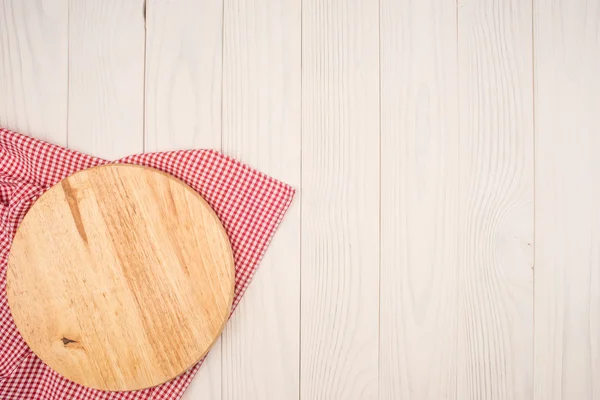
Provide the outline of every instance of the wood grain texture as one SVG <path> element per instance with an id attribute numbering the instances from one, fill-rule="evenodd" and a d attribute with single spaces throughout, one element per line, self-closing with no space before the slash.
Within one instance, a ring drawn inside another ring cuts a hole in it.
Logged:
<path id="1" fill-rule="evenodd" d="M 459 203 L 458 168 L 459 150 L 457 72 L 456 11 L 455 4 L 445 1 L 381 0 L 381 43 L 381 251 L 380 308 L 379 398 L 415 400 L 465 399 L 457 394 L 456 382 L 457 370 L 458 261 Z"/>
<path id="2" fill-rule="evenodd" d="M 533 145 L 532 72 L 532 18 L 530 2 L 496 0 L 458 3 L 459 139 L 459 223 L 457 324 L 458 328 L 457 379 L 457 399 L 530 399 L 532 395 L 533 277 Z"/>
<path id="3" fill-rule="evenodd" d="M 67 87 L 68 0 L 26 0 L 20 1 L 0 0 L 0 126 L 27 134 L 32 134 L 39 138 L 64 146 L 67 138 Z"/>
<path id="4" fill-rule="evenodd" d="M 534 4 L 535 74 L 536 187 L 535 312 L 535 387 L 534 396 L 535 400 L 600 399 L 600 213 L 600 187 L 597 183 L 599 167 L 600 137 L 598 131 L 600 124 L 600 1 L 535 0 Z"/>
<path id="5" fill-rule="evenodd" d="M 174 1 L 148 0 L 146 4 L 146 65 L 145 118 L 145 151 L 163 151 L 175 149 L 200 148 L 221 149 L 222 69 L 222 0 L 180 0 Z M 189 388 L 185 392 L 184 399 L 221 400 L 221 339 L 219 338 L 204 361 L 201 372 L 197 374 Z"/>
<path id="6" fill-rule="evenodd" d="M 144 0 L 104 0 L 100 1 L 70 0 L 69 5 L 69 67 L 68 144 L 70 148 L 100 157 L 114 159 L 143 151 L 144 97 L 144 55 L 145 41 L 144 18 Z"/>
<path id="7" fill-rule="evenodd" d="M 301 399 L 373 399 L 378 398 L 379 179 L 379 58 L 378 49 L 379 11 L 377 2 L 362 0 L 303 1 L 302 16 L 302 205 L 301 350 Z"/>
<path id="8" fill-rule="evenodd" d="M 35 202 L 20 225 L 12 244 L 7 271 L 7 295 L 14 320 L 27 344 L 46 364 L 67 378 L 83 385 L 103 390 L 135 390 L 158 385 L 182 373 L 203 357 L 221 332 L 229 316 L 233 297 L 235 276 L 232 250 L 226 233 L 214 211 L 193 189 L 168 174 L 148 168 L 129 165 L 108 165 L 85 170 L 72 175 L 50 189 Z"/>
<path id="9" fill-rule="evenodd" d="M 301 149 L 300 135 L 301 49 L 300 42 L 301 4 L 299 0 L 268 1 L 262 0 L 251 2 L 236 0 L 226 0 L 224 12 L 223 109 L 223 151 L 274 177 L 300 189 Z M 294 201 L 267 252 L 251 285 L 223 333 L 223 399 L 299 399 L 300 281 L 300 215 L 299 201 Z"/>
<path id="10" fill-rule="evenodd" d="M 222 0 L 180 0 L 176 1 L 148 0 L 146 7 L 147 11 L 146 30 L 146 116 L 145 135 L 146 151 L 160 151 L 187 148 L 220 148 L 221 140 L 222 30 Z"/>
<path id="11" fill-rule="evenodd" d="M 60 144 L 68 144 L 77 149 L 110 159 L 145 150 L 203 147 L 222 148 L 225 152 L 302 189 L 302 198 L 286 217 L 225 336 L 224 352 L 214 347 L 184 399 L 270 398 L 335 399 L 588 399 L 599 397 L 600 351 L 600 288 L 595 179 L 600 166 L 593 156 L 600 143 L 594 129 L 598 124 L 600 50 L 598 44 L 599 0 L 537 0 L 531 1 L 304 0 L 265 1 L 215 0 L 146 0 L 146 50 L 144 60 L 144 0 L 0 0 L 0 124 Z M 536 202 L 535 299 L 532 292 L 534 153 Z M 298 36 L 302 36 L 302 86 L 298 88 Z M 536 143 L 534 150 L 532 121 L 533 79 L 535 83 Z M 302 98 L 301 123 L 295 118 Z M 379 157 L 379 118 L 381 126 L 381 161 Z M 379 196 L 379 161 L 382 183 Z"/>

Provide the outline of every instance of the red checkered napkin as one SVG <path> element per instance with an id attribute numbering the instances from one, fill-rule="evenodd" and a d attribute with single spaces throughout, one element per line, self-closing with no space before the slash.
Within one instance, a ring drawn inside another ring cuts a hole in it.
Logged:
<path id="1" fill-rule="evenodd" d="M 105 392 L 84 387 L 63 378 L 43 363 L 27 346 L 18 332 L 9 310 L 6 295 L 6 270 L 9 248 L 17 227 L 34 200 L 55 183 L 77 171 L 108 162 L 0 128 L 0 359 L 0 400 L 61 400 L 65 399 L 108 400 L 146 400 L 179 399 L 200 367 L 201 362 L 179 377 L 155 388 L 130 392 Z M 232 313 L 247 287 L 267 246 L 292 200 L 294 191 L 291 187 L 267 176 L 231 158 L 212 150 L 190 150 L 136 155 L 127 157 L 116 162 L 143 165 L 159 169 L 180 178 L 204 197 L 220 218 L 229 236 L 234 254 L 236 270 L 236 284 Z"/>

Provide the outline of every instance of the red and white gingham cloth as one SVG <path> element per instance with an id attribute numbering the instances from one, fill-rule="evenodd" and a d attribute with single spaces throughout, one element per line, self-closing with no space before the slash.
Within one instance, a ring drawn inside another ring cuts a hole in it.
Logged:
<path id="1" fill-rule="evenodd" d="M 129 392 L 106 392 L 87 388 L 63 378 L 43 363 L 27 346 L 19 334 L 11 316 L 6 297 L 6 265 L 11 242 L 18 225 L 33 202 L 48 188 L 76 171 L 110 162 L 57 146 L 0 128 L 0 400 L 61 400 L 65 399 L 106 400 L 167 400 L 179 399 L 200 367 L 201 362 L 179 377 L 162 385 L 145 390 Z M 294 189 L 214 150 L 189 150 L 135 155 L 124 158 L 116 162 L 144 165 L 167 172 L 181 179 L 201 194 L 219 216 L 229 236 L 234 254 L 236 270 L 236 283 L 232 312 L 236 308 L 254 273 L 258 264 L 294 195 Z"/>

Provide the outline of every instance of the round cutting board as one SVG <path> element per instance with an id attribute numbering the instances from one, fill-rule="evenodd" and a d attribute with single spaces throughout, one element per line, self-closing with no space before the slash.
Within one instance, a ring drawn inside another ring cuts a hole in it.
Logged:
<path id="1" fill-rule="evenodd" d="M 46 364 L 65 377 L 84 386 L 111 391 L 143 389 L 163 383 L 186 371 L 204 356 L 221 332 L 229 316 L 234 290 L 234 265 L 231 247 L 224 229 L 214 211 L 194 190 L 176 178 L 157 170 L 139 166 L 115 164 L 93 168 L 76 173 L 51 188 L 36 201 L 19 226 L 10 251 L 7 275 L 7 293 L 9 305 L 17 327 L 28 345 Z"/>

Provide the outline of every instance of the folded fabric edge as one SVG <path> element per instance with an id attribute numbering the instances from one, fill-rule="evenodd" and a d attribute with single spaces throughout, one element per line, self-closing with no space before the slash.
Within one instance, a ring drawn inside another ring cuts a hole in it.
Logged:
<path id="1" fill-rule="evenodd" d="M 127 156 L 111 162 L 112 163 L 137 164 L 139 165 L 138 159 L 143 156 L 146 157 L 151 157 L 154 155 L 160 155 L 166 157 L 173 154 L 191 153 L 199 151 L 215 154 L 237 164 L 246 171 L 254 173 L 277 184 L 278 186 L 283 187 L 287 190 L 291 191 L 292 197 L 295 195 L 296 189 L 290 185 L 259 170 L 237 159 L 218 150 L 210 148 L 205 148 L 201 149 L 196 149 L 174 150 L 163 151 L 143 153 L 139 153 Z"/>

